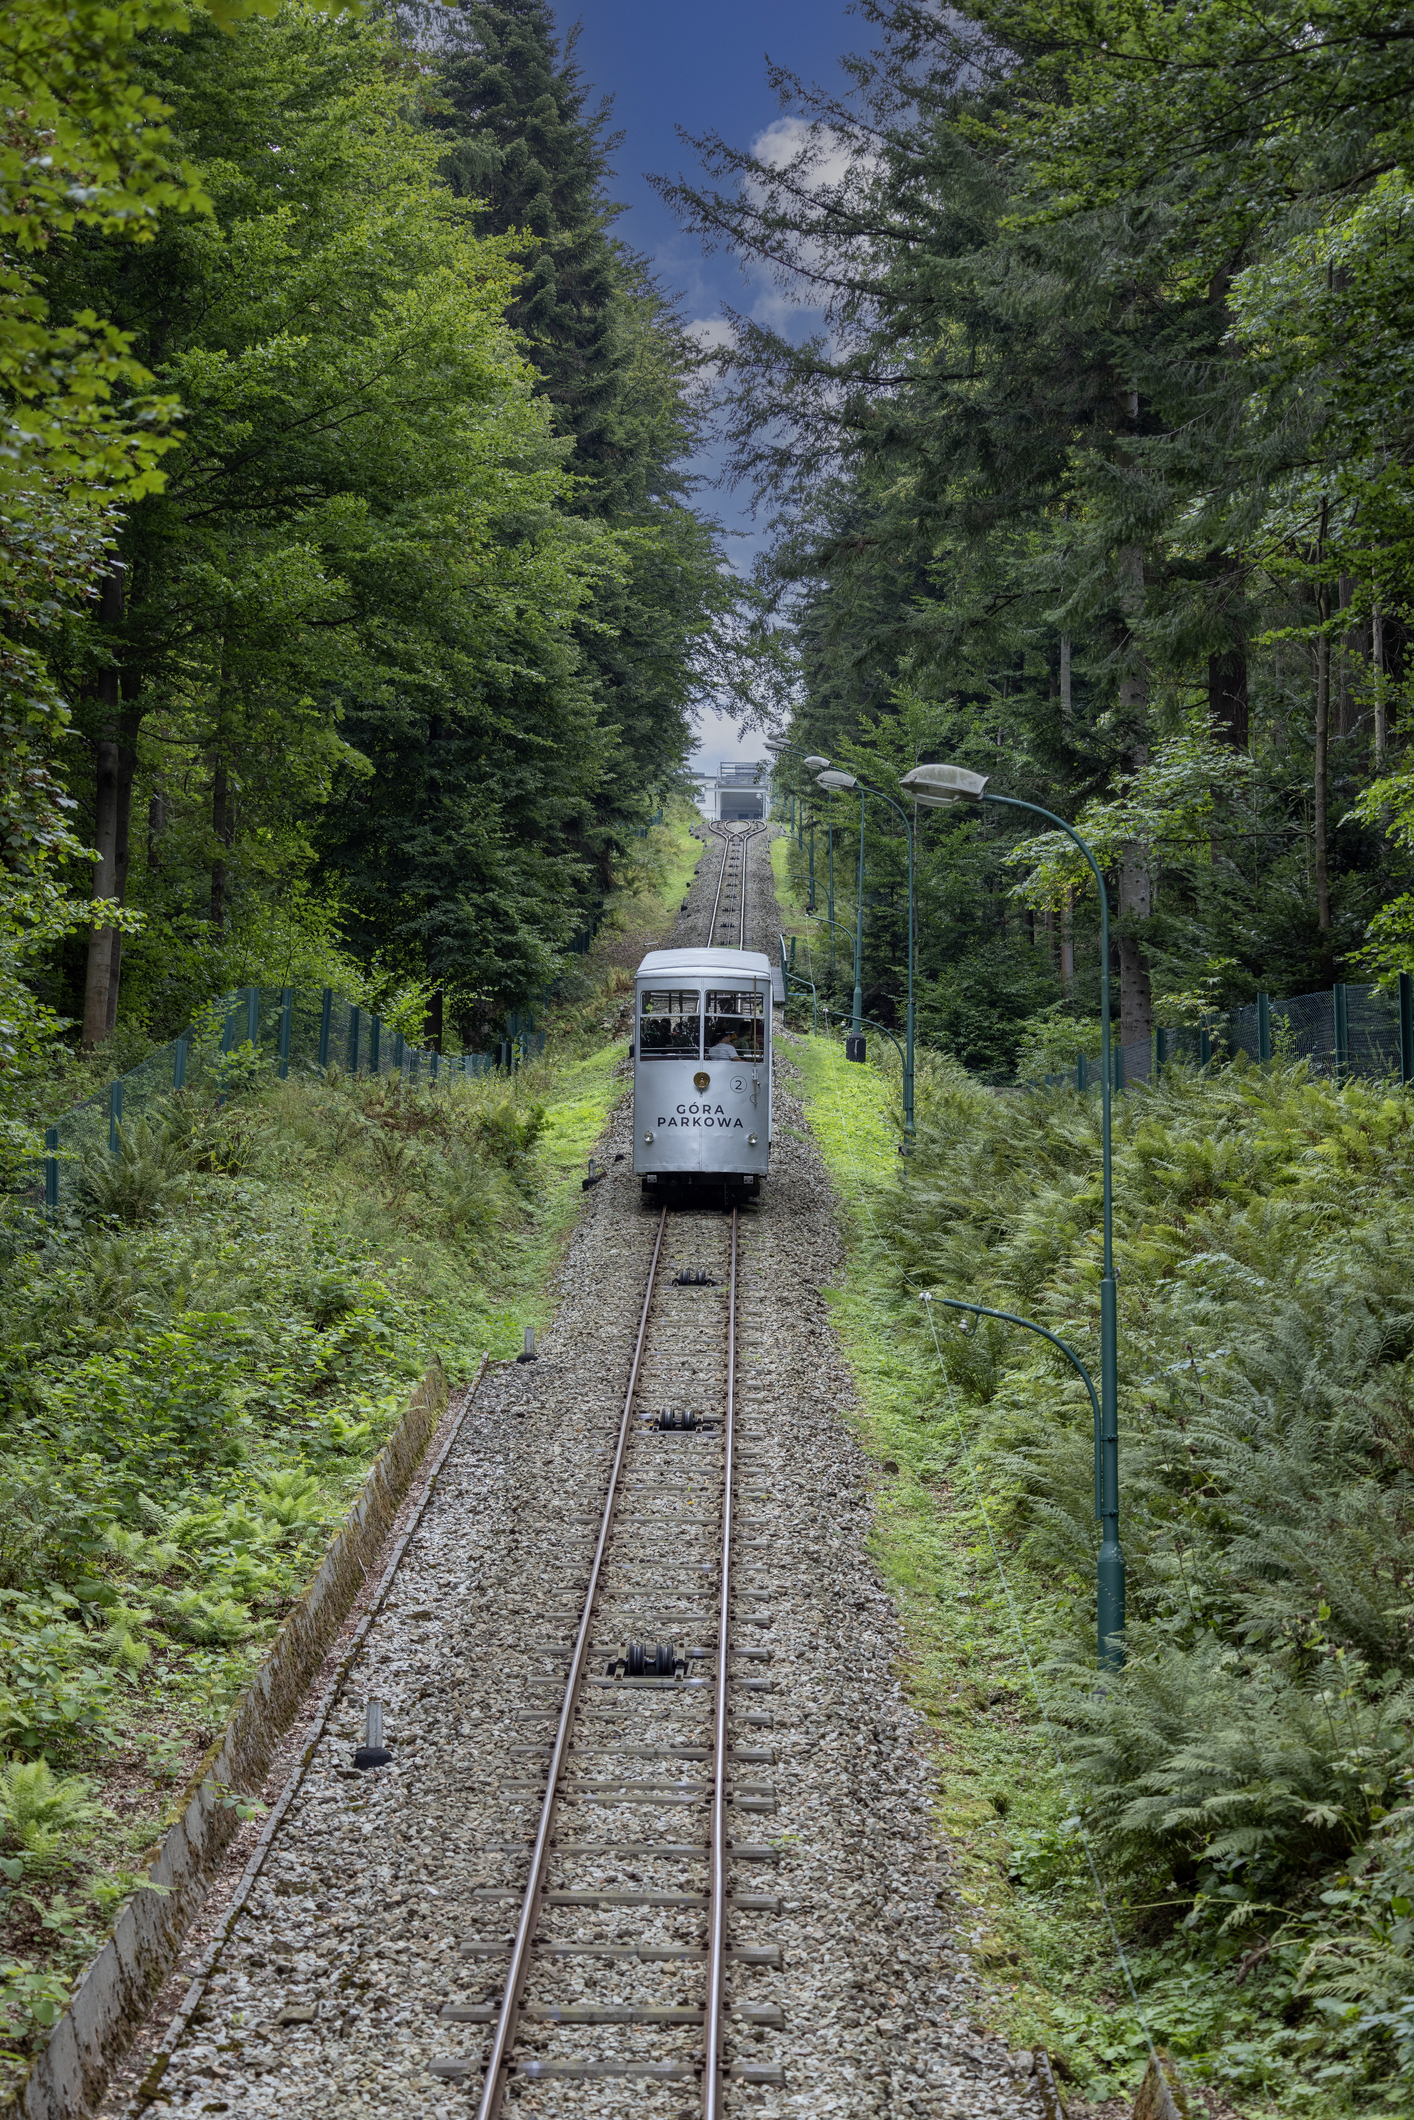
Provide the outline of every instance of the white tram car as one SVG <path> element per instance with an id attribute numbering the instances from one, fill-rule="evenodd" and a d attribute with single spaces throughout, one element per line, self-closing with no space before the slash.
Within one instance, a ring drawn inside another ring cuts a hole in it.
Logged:
<path id="1" fill-rule="evenodd" d="M 703 947 L 650 952 L 636 973 L 634 1044 L 634 1168 L 646 1189 L 677 1184 L 698 1188 L 722 1183 L 730 1191 L 757 1191 L 768 1170 L 771 1138 L 771 967 L 766 956 L 744 950 Z"/>

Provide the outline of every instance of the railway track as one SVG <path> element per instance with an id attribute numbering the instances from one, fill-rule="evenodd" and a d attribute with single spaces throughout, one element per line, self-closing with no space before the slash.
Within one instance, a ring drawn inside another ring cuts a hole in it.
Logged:
<path id="1" fill-rule="evenodd" d="M 862 1457 L 837 1411 L 851 1393 L 817 1291 L 838 1268 L 836 1209 L 803 1132 L 787 1132 L 768 1203 L 757 1213 L 643 1212 L 622 1157 L 586 1202 L 537 1364 L 493 1364 L 462 1414 L 426 1502 L 286 1785 L 266 1792 L 275 1809 L 206 1913 L 174 1988 L 100 2106 L 103 2119 L 460 2120 L 487 2114 L 589 2120 L 1022 2120 L 1030 2101 L 971 2018 L 976 1991 L 958 1933 L 968 1917 L 929 1828 L 933 1776 L 900 1693 L 898 1625 L 864 1552 L 871 1519 Z M 381 1700 L 390 1764 L 362 1773 L 353 1765 L 369 1700 Z M 687 941 L 728 893 L 705 861 L 680 925 Z M 769 926 L 769 874 L 756 865 L 751 896 Z M 613 1121 L 609 1155 L 632 1144 L 627 1108 Z"/>
<path id="2" fill-rule="evenodd" d="M 752 842 L 764 832 L 764 826 L 753 826 L 743 833 L 728 832 L 718 823 L 707 827 L 722 844 L 722 857 L 704 942 L 709 947 L 720 946 L 745 948 L 748 930 L 749 866 Z"/>
<path id="3" fill-rule="evenodd" d="M 741 1542 L 735 1381 L 740 1240 L 739 1219 L 689 1217 L 701 1280 L 668 1277 L 668 1209 L 660 1214 L 618 1429 L 563 1682 L 535 1681 L 548 1698 L 526 1706 L 527 1756 L 549 1755 L 514 1933 L 486 1932 L 463 1943 L 464 1957 L 498 1974 L 495 2000 L 449 2004 L 446 2022 L 490 2026 L 485 2058 L 435 2061 L 432 2070 L 455 2082 L 479 2076 L 478 2120 L 497 2120 L 513 2083 L 612 2080 L 691 2085 L 693 2109 L 718 2120 L 725 2080 L 783 2085 L 782 2062 L 736 2052 L 733 2027 L 778 2028 L 780 2007 L 752 1999 L 751 1971 L 781 1964 L 769 1923 L 780 1902 L 769 1886 L 780 1849 L 749 1837 L 747 1823 L 777 1802 L 758 1774 L 771 1760 L 769 1650 L 738 1638 L 765 1615 L 739 1611 L 735 1563 Z M 582 1820 L 611 1817 L 616 1808 L 634 1821 L 629 1834 L 588 1837 Z M 505 1888 L 486 1893 L 487 1914 L 513 1897 Z M 760 1586 L 742 1583 L 741 1603 L 760 1601 Z"/>

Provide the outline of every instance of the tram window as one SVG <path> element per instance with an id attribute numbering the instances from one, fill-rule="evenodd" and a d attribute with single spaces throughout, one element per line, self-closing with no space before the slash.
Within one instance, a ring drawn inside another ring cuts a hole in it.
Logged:
<path id="1" fill-rule="evenodd" d="M 701 995 L 697 990 L 644 990 L 640 998 L 639 1056 L 644 1060 L 665 1057 L 700 1057 Z"/>
<path id="2" fill-rule="evenodd" d="M 707 1057 L 761 1060 L 764 1056 L 764 1016 L 765 998 L 761 992 L 743 991 L 709 991 L 706 996 L 706 1033 L 705 1048 Z"/>

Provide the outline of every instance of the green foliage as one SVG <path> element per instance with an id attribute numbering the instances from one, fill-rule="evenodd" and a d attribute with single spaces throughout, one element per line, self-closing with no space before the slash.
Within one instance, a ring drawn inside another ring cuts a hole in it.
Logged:
<path id="1" fill-rule="evenodd" d="M 1091 1422 L 1088 1400 L 1046 1347 L 996 1324 L 967 1337 L 941 1325 L 945 1385 L 973 1428 L 986 1476 L 1035 1586 L 1027 1624 L 1050 1635 L 1047 1691 L 1081 1803 L 1079 1821 L 1021 1834 L 1013 1871 L 1023 1893 L 1045 1893 L 1064 1877 L 1082 1823 L 1121 1901 L 1170 1906 L 1184 1923 L 1140 1965 L 1150 2017 L 1217 2082 L 1250 2089 L 1279 2071 L 1279 2054 L 1378 2091 L 1408 2028 L 1401 1832 L 1414 1760 L 1414 1648 L 1409 1629 L 1409 1540 L 1414 1500 L 1414 1316 L 1407 1289 L 1414 1248 L 1414 1106 L 1377 1085 L 1336 1089 L 1297 1070 L 1230 1068 L 1207 1080 L 1181 1071 L 1116 1102 L 1116 1257 L 1120 1272 L 1121 1490 L 1129 1601 L 1127 1664 L 1098 1691 L 1094 1683 Z M 917 1148 L 888 1211 L 902 1298 L 895 1328 L 932 1364 L 913 1288 L 931 1287 L 1030 1315 L 1067 1339 L 1098 1372 L 1099 1102 L 1065 1090 L 999 1102 L 964 1081 L 932 1086 Z M 1292 2029 L 1285 2049 L 1217 2035 L 1215 2007 L 1184 2020 L 1183 1967 L 1207 1965 L 1230 1981 L 1261 1963 Z"/>
<path id="2" fill-rule="evenodd" d="M 1382 979 L 1410 964 L 1410 840 L 1397 821 L 1409 717 L 1414 590 L 1409 51 L 1404 16 L 1387 6 L 1101 4 L 992 0 L 962 11 L 862 0 L 863 48 L 843 62 L 847 93 L 790 82 L 790 153 L 700 140 L 707 178 L 663 187 L 702 238 L 781 280 L 818 322 L 810 332 L 738 316 L 723 355 L 732 470 L 751 484 L 776 526 L 758 581 L 796 658 L 790 735 L 893 791 L 902 764 L 953 758 L 990 777 L 991 789 L 1080 823 L 1109 874 L 1124 1038 L 1144 1037 L 1155 994 L 1195 995 L 1213 977 L 1217 1006 L 1315 989 L 1370 965 Z M 1097 1009 L 1092 881 L 1071 843 L 988 805 L 920 816 L 920 1018 L 970 1065 L 991 1072 L 1017 1049 L 1020 1023 L 1061 999 L 1081 1017 Z M 900 917 L 892 905 L 869 915 L 875 1015 L 899 1006 Z M 1016 897 L 1036 911 L 1029 981 L 1019 971 Z M 830 806 L 805 787 L 818 848 Z M 898 854 L 879 847 L 876 867 L 892 897 Z M 990 985 L 997 995 L 990 1026 L 975 1007 Z"/>
<path id="3" fill-rule="evenodd" d="M 151 1222 L 180 1188 L 187 1166 L 180 1135 L 154 1127 L 143 1117 L 133 1126 L 119 1128 L 119 1146 L 116 1155 L 105 1147 L 90 1152 L 83 1161 L 77 1191 L 84 1210 L 93 1217 L 129 1225 Z"/>
<path id="4" fill-rule="evenodd" d="M 963 1333 L 934 1305 L 941 1362 L 917 1291 L 960 1296 L 1037 1319 L 1099 1370 L 1100 1100 L 1068 1090 L 998 1097 L 948 1065 L 924 1064 L 915 1155 L 897 1159 L 893 1083 L 803 1040 L 811 1123 L 848 1204 L 849 1268 L 832 1305 L 861 1382 L 867 1447 L 902 1468 L 879 1491 L 878 1550 L 903 1605 L 913 1683 L 947 1742 L 938 1752 L 940 1812 L 954 1839 L 983 1964 L 1004 1970 L 997 2003 L 1017 2044 L 1047 2043 L 1092 2101 L 1132 2093 L 1145 2063 L 1144 2029 L 1125 1997 L 1089 1865 L 1096 1862 L 1152 2034 L 1175 2053 L 1186 2085 L 1208 2087 L 1235 2107 L 1321 2115 L 1400 2111 L 1409 2059 L 1409 1793 L 1414 1770 L 1414 1654 L 1408 1585 L 1414 1486 L 1414 1103 L 1382 1084 L 1336 1088 L 1299 1068 L 1234 1066 L 1205 1077 L 1180 1069 L 1115 1101 L 1115 1198 L 1120 1334 L 1121 1532 L 1129 1574 L 1126 1665 L 1095 1682 L 1092 1415 L 1080 1382 L 1044 1341 L 989 1321 Z M 1034 1698 L 1009 1613 L 1016 1611 L 1042 1697 Z"/>
<path id="5" fill-rule="evenodd" d="M 27 1866 L 42 1867 L 52 1863 L 66 1839 L 93 1821 L 96 1811 L 88 1781 L 77 1775 L 56 1775 L 45 1760 L 13 1760 L 0 1765 L 0 1834 L 26 1858 Z"/>

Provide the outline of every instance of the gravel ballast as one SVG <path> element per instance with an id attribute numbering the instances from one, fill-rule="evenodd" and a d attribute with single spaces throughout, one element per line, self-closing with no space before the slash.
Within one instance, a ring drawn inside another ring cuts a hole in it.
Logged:
<path id="1" fill-rule="evenodd" d="M 565 1659 L 574 1635 L 659 1219 L 630 1170 L 631 1113 L 625 1100 L 602 1147 L 612 1175 L 590 1193 L 560 1272 L 559 1309 L 534 1364 L 491 1365 L 469 1406 L 428 1506 L 167 2066 L 105 2111 L 276 2115 L 463 2116 L 474 2109 L 508 1932 L 515 1926 Z M 847 1421 L 854 1395 L 820 1293 L 841 1267 L 836 1203 L 790 1087 L 789 1040 L 777 1045 L 772 1175 L 740 1224 L 738 1391 L 742 1520 L 734 1567 L 735 1644 L 760 1653 L 733 1662 L 730 1839 L 764 1852 L 732 1863 L 727 2060 L 785 2080 L 728 2085 L 729 2115 L 1034 2115 L 1032 2095 L 974 2020 L 981 1998 L 965 1952 L 966 1921 L 930 1818 L 931 1777 L 922 1728 L 896 1676 L 903 1640 L 866 1548 L 871 1518 L 868 1463 Z M 668 1902 L 649 1906 L 551 1900 L 516 2055 L 693 2064 L 701 2036 L 691 2024 L 542 2025 L 537 2009 L 700 2009 L 705 1914 L 670 1898 L 704 1891 L 711 1659 L 686 1662 L 698 1684 L 631 1689 L 605 1679 L 605 1662 L 634 1637 L 711 1648 L 719 1434 L 654 1434 L 635 1424 L 613 1554 L 596 1609 L 593 1650 L 549 1878 L 551 1895 L 625 1889 Z M 638 1407 L 717 1412 L 722 1394 L 727 1215 L 691 1210 L 670 1214 Z M 519 2080 L 509 2104 L 520 2112 L 665 2116 L 698 2111 L 694 2081 Z M 748 945 L 770 950 L 778 927 L 764 841 L 752 848 Z M 381 1699 L 392 1764 L 363 1774 L 351 1765 L 369 1695 Z M 712 845 L 670 944 L 700 942 L 719 860 Z M 707 1268 L 717 1286 L 669 1286 L 679 1267 Z"/>

